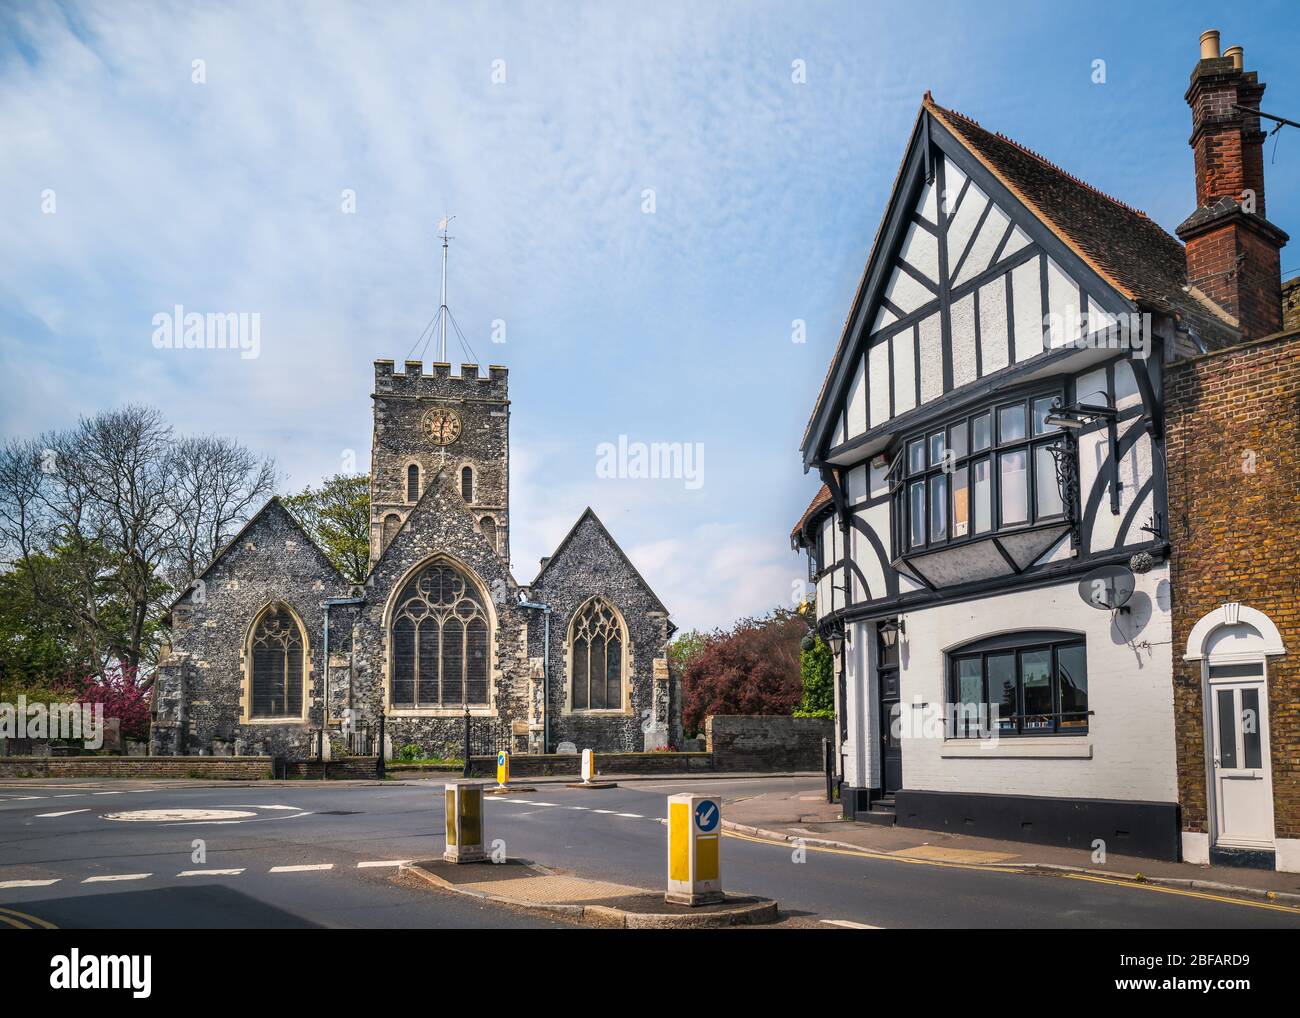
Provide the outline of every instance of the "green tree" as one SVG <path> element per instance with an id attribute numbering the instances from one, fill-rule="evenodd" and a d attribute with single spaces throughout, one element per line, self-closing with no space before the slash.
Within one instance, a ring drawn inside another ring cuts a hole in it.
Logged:
<path id="1" fill-rule="evenodd" d="M 814 636 L 813 647 L 801 651 L 800 662 L 800 673 L 803 690 L 802 700 L 792 714 L 796 717 L 834 718 L 834 683 L 833 660 L 829 647 L 820 637 Z"/>
<path id="2" fill-rule="evenodd" d="M 369 479 L 367 475 L 339 474 L 327 479 L 317 490 L 309 486 L 297 494 L 280 497 L 282 502 L 346 579 L 358 583 L 364 582 L 369 568 L 370 544 L 370 522 Z"/>
<path id="3" fill-rule="evenodd" d="M 707 639 L 707 635 L 693 629 L 679 633 L 669 645 L 667 651 L 668 656 L 673 673 L 679 676 L 684 675 L 689 664 L 703 649 Z"/>

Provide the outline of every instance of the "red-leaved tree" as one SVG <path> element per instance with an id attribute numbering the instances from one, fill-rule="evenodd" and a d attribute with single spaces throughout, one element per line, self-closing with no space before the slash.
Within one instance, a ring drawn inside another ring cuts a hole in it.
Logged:
<path id="1" fill-rule="evenodd" d="M 743 715 L 772 714 L 789 716 L 801 701 L 800 642 L 808 629 L 802 618 L 793 612 L 778 609 L 770 615 L 739 620 L 730 631 L 716 630 L 704 639 L 704 647 L 691 657 L 683 676 L 683 722 L 687 733 L 702 733 L 706 716 L 724 714 Z"/>
<path id="2" fill-rule="evenodd" d="M 115 664 L 109 666 L 102 674 L 87 678 L 77 698 L 77 702 L 91 704 L 103 704 L 103 719 L 119 718 L 121 735 L 136 738 L 146 738 L 149 732 L 151 703 L 151 689 L 142 682 L 134 669 Z"/>

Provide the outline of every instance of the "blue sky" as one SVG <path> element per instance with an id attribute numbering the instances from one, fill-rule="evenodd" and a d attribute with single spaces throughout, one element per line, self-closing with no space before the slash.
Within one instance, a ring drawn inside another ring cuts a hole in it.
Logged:
<path id="1" fill-rule="evenodd" d="M 1300 7 L 1293 4 L 880 4 L 161 4 L 9 5 L 0 15 L 0 367 L 3 435 L 30 435 L 127 400 L 153 402 L 184 432 L 223 432 L 275 457 L 291 490 L 338 471 L 348 450 L 368 462 L 373 359 L 404 359 L 438 304 L 438 217 L 454 213 L 450 305 L 479 359 L 511 368 L 514 573 L 524 583 L 588 503 L 595 509 L 685 627 L 709 627 L 789 602 L 804 568 L 788 547 L 788 530 L 818 486 L 801 468 L 796 448 L 853 294 L 923 92 L 1018 140 L 1173 229 L 1194 207 L 1189 113 L 1182 98 L 1204 28 L 1217 27 L 1269 85 L 1263 108 L 1300 119 Z M 178 303 L 190 310 L 261 312 L 261 356 L 153 349 L 152 317 Z M 597 477 L 597 446 L 619 439 L 703 443 L 704 484 Z M 1269 218 L 1300 234 L 1300 132 L 1288 131 L 1266 148 Z M 1300 247 L 1283 254 L 1283 270 L 1300 270 Z M 806 343 L 791 342 L 793 320 L 806 321 Z M 356 193 L 356 213 L 342 212 L 343 190 Z M 53 190 L 57 212 L 42 213 L 42 192 Z M 490 341 L 495 320 L 506 323 L 505 344 Z M 1096 59 L 1105 60 L 1106 83 L 1091 80 Z M 204 61 L 206 83 L 192 82 L 195 59 Z"/>

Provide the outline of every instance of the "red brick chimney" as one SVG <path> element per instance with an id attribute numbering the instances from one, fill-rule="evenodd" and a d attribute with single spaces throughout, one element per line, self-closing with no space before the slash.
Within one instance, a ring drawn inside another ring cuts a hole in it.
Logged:
<path id="1" fill-rule="evenodd" d="M 1185 98 L 1192 111 L 1193 130 L 1189 141 L 1195 156 L 1197 210 L 1175 231 L 1185 243 L 1189 286 L 1197 287 L 1238 320 L 1243 339 L 1257 338 L 1282 329 L 1280 251 L 1289 237 L 1265 218 L 1263 143 L 1265 139 L 1257 112 L 1265 88 L 1255 72 L 1244 72 L 1242 47 L 1233 47 L 1220 56 L 1218 30 L 1202 34 L 1200 59 L 1194 69 Z"/>

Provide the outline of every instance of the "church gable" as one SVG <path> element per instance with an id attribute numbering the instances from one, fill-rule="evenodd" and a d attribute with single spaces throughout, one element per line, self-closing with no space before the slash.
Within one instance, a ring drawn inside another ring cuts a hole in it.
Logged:
<path id="1" fill-rule="evenodd" d="M 571 593 L 580 598 L 590 594 L 604 593 L 608 596 L 612 588 L 619 588 L 625 593 L 644 603 L 646 609 L 667 614 L 667 610 L 652 589 L 589 506 L 545 563 L 529 589 Z"/>

